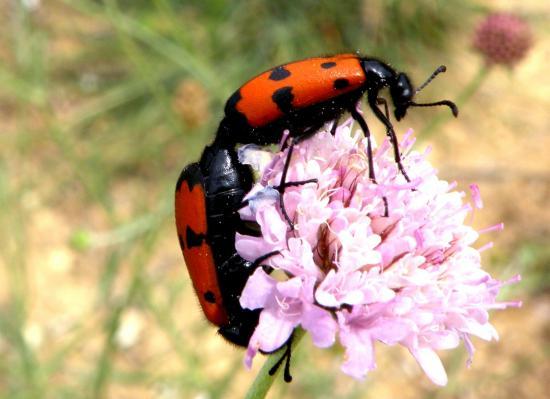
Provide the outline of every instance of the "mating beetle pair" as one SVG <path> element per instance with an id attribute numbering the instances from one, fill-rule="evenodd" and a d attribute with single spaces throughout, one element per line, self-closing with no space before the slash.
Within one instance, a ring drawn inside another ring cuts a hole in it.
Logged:
<path id="1" fill-rule="evenodd" d="M 238 162 L 235 146 L 239 143 L 272 144 L 280 142 L 284 131 L 288 129 L 291 145 L 312 135 L 328 122 L 333 121 L 335 128 L 343 112 L 348 112 L 359 124 L 370 144 L 370 134 L 366 122 L 356 108 L 363 95 L 376 116 L 384 125 L 393 146 L 395 160 L 403 176 L 409 180 L 401 161 L 397 139 L 390 120 L 387 103 L 378 93 L 388 87 L 394 107 L 395 118 L 399 120 L 405 116 L 409 107 L 447 105 L 456 117 L 458 111 L 455 105 L 447 100 L 430 103 L 417 103 L 413 101 L 414 95 L 423 88 L 439 73 L 445 70 L 443 66 L 438 68 L 425 83 L 415 90 L 406 74 L 398 72 L 382 61 L 353 54 L 341 54 L 329 57 L 311 58 L 278 66 L 253 78 L 240 87 L 227 101 L 224 115 L 213 143 L 206 147 L 199 162 L 188 165 L 182 172 L 176 186 L 175 201 L 176 225 L 180 244 L 193 285 L 206 318 L 219 328 L 219 332 L 225 339 L 239 346 L 246 346 L 258 322 L 259 312 L 242 309 L 239 303 L 240 294 L 258 262 L 251 263 L 240 257 L 235 251 L 235 233 L 256 234 L 241 221 L 237 212 L 246 193 L 252 188 L 253 180 L 250 168 Z M 369 177 L 375 182 L 371 155 Z M 282 181 L 278 190 L 284 190 L 286 181 Z"/>

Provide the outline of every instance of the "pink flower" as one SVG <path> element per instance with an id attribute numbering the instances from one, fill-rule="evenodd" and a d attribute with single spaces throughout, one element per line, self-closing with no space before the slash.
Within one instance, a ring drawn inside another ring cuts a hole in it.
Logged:
<path id="1" fill-rule="evenodd" d="M 272 188 L 279 185 L 287 151 L 274 154 L 250 147 L 241 153 L 242 159 L 255 163 L 269 154 L 272 160 L 259 166 L 261 178 L 248 196 L 249 206 L 241 211 L 242 219 L 255 220 L 261 226 L 262 238 L 237 235 L 236 246 L 240 255 L 251 261 L 270 252 L 279 251 L 262 263 L 276 271 L 274 277 L 259 267 L 250 278 L 240 298 L 243 308 L 262 309 L 258 325 L 251 339 L 245 360 L 248 367 L 258 350 L 269 352 L 282 346 L 297 326 L 306 329 L 317 347 L 329 347 L 338 341 L 345 349 L 345 357 L 341 367 L 344 373 L 360 379 L 375 367 L 375 342 L 406 347 L 432 381 L 440 386 L 446 384 L 447 376 L 436 351 L 455 348 L 463 341 L 472 358 L 473 347 L 470 337 L 476 336 L 486 340 L 497 339 L 498 335 L 489 322 L 488 309 L 501 309 L 520 304 L 496 302 L 496 297 L 503 283 L 494 279 L 481 268 L 480 252 L 472 246 L 480 234 L 464 223 L 473 206 L 463 202 L 464 193 L 454 191 L 455 185 L 438 179 L 436 172 L 426 159 L 427 153 L 411 151 L 414 140 L 410 131 L 402 141 L 403 162 L 411 180 L 409 184 L 399 172 L 386 140 L 373 154 L 377 185 L 369 179 L 366 141 L 360 132 L 353 132 L 350 120 L 338 128 L 335 135 L 322 131 L 295 147 L 286 182 L 317 179 L 318 183 L 312 183 L 286 188 L 284 195 L 285 208 L 295 227 L 290 229 L 279 205 L 279 193 Z M 482 207 L 478 188 L 474 185 L 472 189 L 475 207 Z"/>

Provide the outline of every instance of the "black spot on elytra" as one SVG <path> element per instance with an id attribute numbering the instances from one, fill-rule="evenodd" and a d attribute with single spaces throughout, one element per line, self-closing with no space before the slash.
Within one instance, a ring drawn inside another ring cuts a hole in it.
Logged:
<path id="1" fill-rule="evenodd" d="M 181 234 L 178 234 L 178 238 L 181 249 L 184 250 L 185 248 L 185 246 L 183 238 Z"/>
<path id="2" fill-rule="evenodd" d="M 270 81 L 271 80 L 278 81 L 283 80 L 291 75 L 291 72 L 287 70 L 284 66 L 279 66 L 275 68 L 274 68 L 269 76 Z"/>
<path id="3" fill-rule="evenodd" d="M 246 116 L 242 113 L 236 108 L 242 97 L 240 89 L 234 93 L 230 96 L 225 105 L 224 112 L 226 117 L 222 122 L 218 131 L 218 136 L 222 137 L 224 133 L 229 134 L 230 138 L 234 132 L 239 130 L 248 128 L 249 124 Z M 222 129 L 222 124 L 225 123 L 230 129 Z"/>
<path id="4" fill-rule="evenodd" d="M 214 293 L 210 291 L 206 291 L 203 296 L 206 301 L 210 303 L 214 303 L 216 302 L 216 298 Z"/>
<path id="5" fill-rule="evenodd" d="M 335 89 L 339 89 L 337 90 L 343 89 L 349 86 L 349 82 L 347 79 L 343 78 L 340 78 L 335 80 L 333 85 Z"/>
<path id="6" fill-rule="evenodd" d="M 176 186 L 176 193 L 181 189 L 182 182 L 186 181 L 190 190 L 192 190 L 195 185 L 201 182 L 201 175 L 199 167 L 197 163 L 193 163 L 186 166 L 182 171 L 178 179 Z"/>
<path id="7" fill-rule="evenodd" d="M 190 248 L 196 247 L 200 247 L 205 239 L 205 235 L 203 234 L 199 234 L 195 232 L 188 226 L 187 225 L 186 232 L 186 239 L 187 247 Z"/>
<path id="8" fill-rule="evenodd" d="M 329 69 L 335 67 L 336 65 L 336 63 L 334 62 L 326 62 L 321 64 L 321 68 L 325 69 Z"/>
<path id="9" fill-rule="evenodd" d="M 292 100 L 294 99 L 294 95 L 292 93 L 292 86 L 287 86 L 276 90 L 272 95 L 272 99 L 277 105 L 280 110 L 284 113 L 289 113 L 292 109 Z"/>
<path id="10" fill-rule="evenodd" d="M 179 191 L 184 180 L 185 180 L 184 173 L 181 173 L 179 177 L 176 186 L 176 190 L 174 191 L 178 192 Z"/>
<path id="11" fill-rule="evenodd" d="M 225 109 L 224 110 L 226 114 L 230 114 L 231 112 L 235 111 L 237 103 L 242 99 L 242 95 L 241 94 L 240 89 L 239 89 L 230 96 L 227 101 L 225 105 Z"/>

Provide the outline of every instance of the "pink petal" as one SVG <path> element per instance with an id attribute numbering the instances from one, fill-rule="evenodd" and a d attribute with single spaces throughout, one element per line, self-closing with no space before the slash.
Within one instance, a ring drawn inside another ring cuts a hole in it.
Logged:
<path id="1" fill-rule="evenodd" d="M 266 242 L 263 238 L 259 237 L 254 237 L 246 235 L 241 235 L 240 233 L 236 233 L 235 248 L 239 255 L 245 259 L 250 261 L 254 261 L 258 258 L 264 255 L 277 249 L 277 247 L 275 247 L 270 243 Z"/>
<path id="2" fill-rule="evenodd" d="M 252 366 L 253 358 L 255 357 L 257 353 L 259 348 L 259 344 L 255 339 L 251 339 L 251 340 L 245 354 L 244 363 L 245 365 L 249 370 Z"/>
<path id="3" fill-rule="evenodd" d="M 434 349 L 440 350 L 457 348 L 456 347 L 460 344 L 460 340 L 458 334 L 454 331 L 443 331 L 428 335 L 428 341 L 430 346 Z"/>
<path id="4" fill-rule="evenodd" d="M 300 277 L 295 277 L 283 282 L 277 282 L 277 290 L 283 295 L 287 297 L 294 298 L 298 298 L 301 292 L 302 288 L 302 281 Z"/>
<path id="5" fill-rule="evenodd" d="M 285 240 L 288 227 L 286 221 L 284 221 L 280 214 L 273 205 L 269 207 L 264 207 L 258 210 L 257 215 L 257 220 L 261 228 L 263 240 L 270 244 L 278 244 Z"/>
<path id="6" fill-rule="evenodd" d="M 295 323 L 287 319 L 278 317 L 278 315 L 270 309 L 266 309 L 260 313 L 259 323 L 255 330 L 251 339 L 256 340 L 259 344 L 259 349 L 265 352 L 272 352 L 284 345 L 290 336 L 296 325 Z"/>
<path id="7" fill-rule="evenodd" d="M 267 307 L 265 305 L 274 299 L 277 281 L 267 274 L 266 274 L 262 268 L 257 268 L 253 274 L 249 278 L 244 288 L 240 298 L 240 305 L 245 309 L 252 309 L 250 310 Z"/>
<path id="8" fill-rule="evenodd" d="M 368 340 L 366 341 L 358 342 L 354 344 L 348 342 L 346 349 L 344 361 L 341 366 L 341 370 L 346 374 L 354 378 L 361 380 L 365 378 L 368 371 L 374 370 L 377 367 L 374 359 L 374 350 L 372 341 Z"/>
<path id="9" fill-rule="evenodd" d="M 445 386 L 448 381 L 446 372 L 440 359 L 436 353 L 431 348 L 421 347 L 410 351 L 428 377 L 436 384 L 441 386 Z"/>
<path id="10" fill-rule="evenodd" d="M 387 345 L 393 345 L 405 339 L 411 333 L 414 328 L 413 324 L 409 321 L 405 319 L 395 318 L 390 318 L 379 316 L 370 330 L 373 338 Z"/>
<path id="11" fill-rule="evenodd" d="M 480 192 L 479 187 L 477 184 L 470 184 L 470 188 L 473 201 L 476 208 L 481 209 L 483 208 L 483 203 L 482 201 Z"/>
<path id="12" fill-rule="evenodd" d="M 337 323 L 329 312 L 314 305 L 312 306 L 307 306 L 302 316 L 301 323 L 302 327 L 309 332 L 310 335 L 315 346 L 322 348 L 330 347 L 334 344 L 336 336 L 337 327 Z"/>

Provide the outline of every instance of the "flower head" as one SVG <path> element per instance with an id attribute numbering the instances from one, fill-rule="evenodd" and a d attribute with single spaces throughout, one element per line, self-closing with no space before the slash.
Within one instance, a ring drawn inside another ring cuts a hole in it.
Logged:
<path id="1" fill-rule="evenodd" d="M 523 59 L 530 48 L 532 44 L 532 34 L 529 25 L 523 20 L 515 15 L 507 13 L 495 13 L 490 15 L 477 26 L 473 42 L 473 46 L 484 56 L 487 64 L 501 64 L 507 66 L 513 66 Z"/>
<path id="2" fill-rule="evenodd" d="M 261 167 L 261 178 L 248 196 L 249 206 L 241 211 L 241 218 L 258 222 L 263 236 L 253 237 L 237 234 L 236 247 L 240 255 L 252 261 L 268 253 L 275 253 L 262 263 L 270 268 L 258 268 L 249 279 L 241 297 L 241 306 L 250 309 L 262 309 L 258 325 L 251 339 L 245 361 L 249 366 L 258 350 L 269 352 L 283 345 L 297 326 L 306 330 L 317 347 L 324 348 L 339 342 L 346 350 L 341 368 L 344 373 L 360 379 L 376 367 L 374 347 L 375 342 L 406 347 L 434 383 L 444 385 L 448 379 L 436 350 L 456 348 L 462 340 L 472 356 L 473 348 L 470 337 L 477 336 L 487 340 L 496 339 L 497 333 L 488 320 L 488 310 L 519 304 L 497 302 L 495 298 L 503 283 L 494 279 L 480 267 L 480 251 L 472 247 L 479 233 L 463 223 L 473 207 L 463 202 L 463 193 L 454 190 L 454 185 L 438 179 L 436 172 L 426 159 L 427 154 L 410 151 L 414 141 L 410 131 L 401 143 L 403 162 L 412 182 L 407 182 L 394 163 L 390 143 L 386 141 L 373 153 L 377 184 L 369 179 L 367 144 L 361 133 L 353 131 L 349 120 L 337 128 L 335 136 L 324 130 L 295 148 L 285 182 L 318 179 L 315 183 L 287 187 L 283 194 L 284 206 L 294 225 L 290 229 L 280 207 L 279 194 L 273 187 L 279 185 L 288 150 L 271 156 L 271 161 Z M 259 160 L 258 149 L 247 149 L 241 159 Z M 474 203 L 480 207 L 479 190 L 473 185 Z"/>

